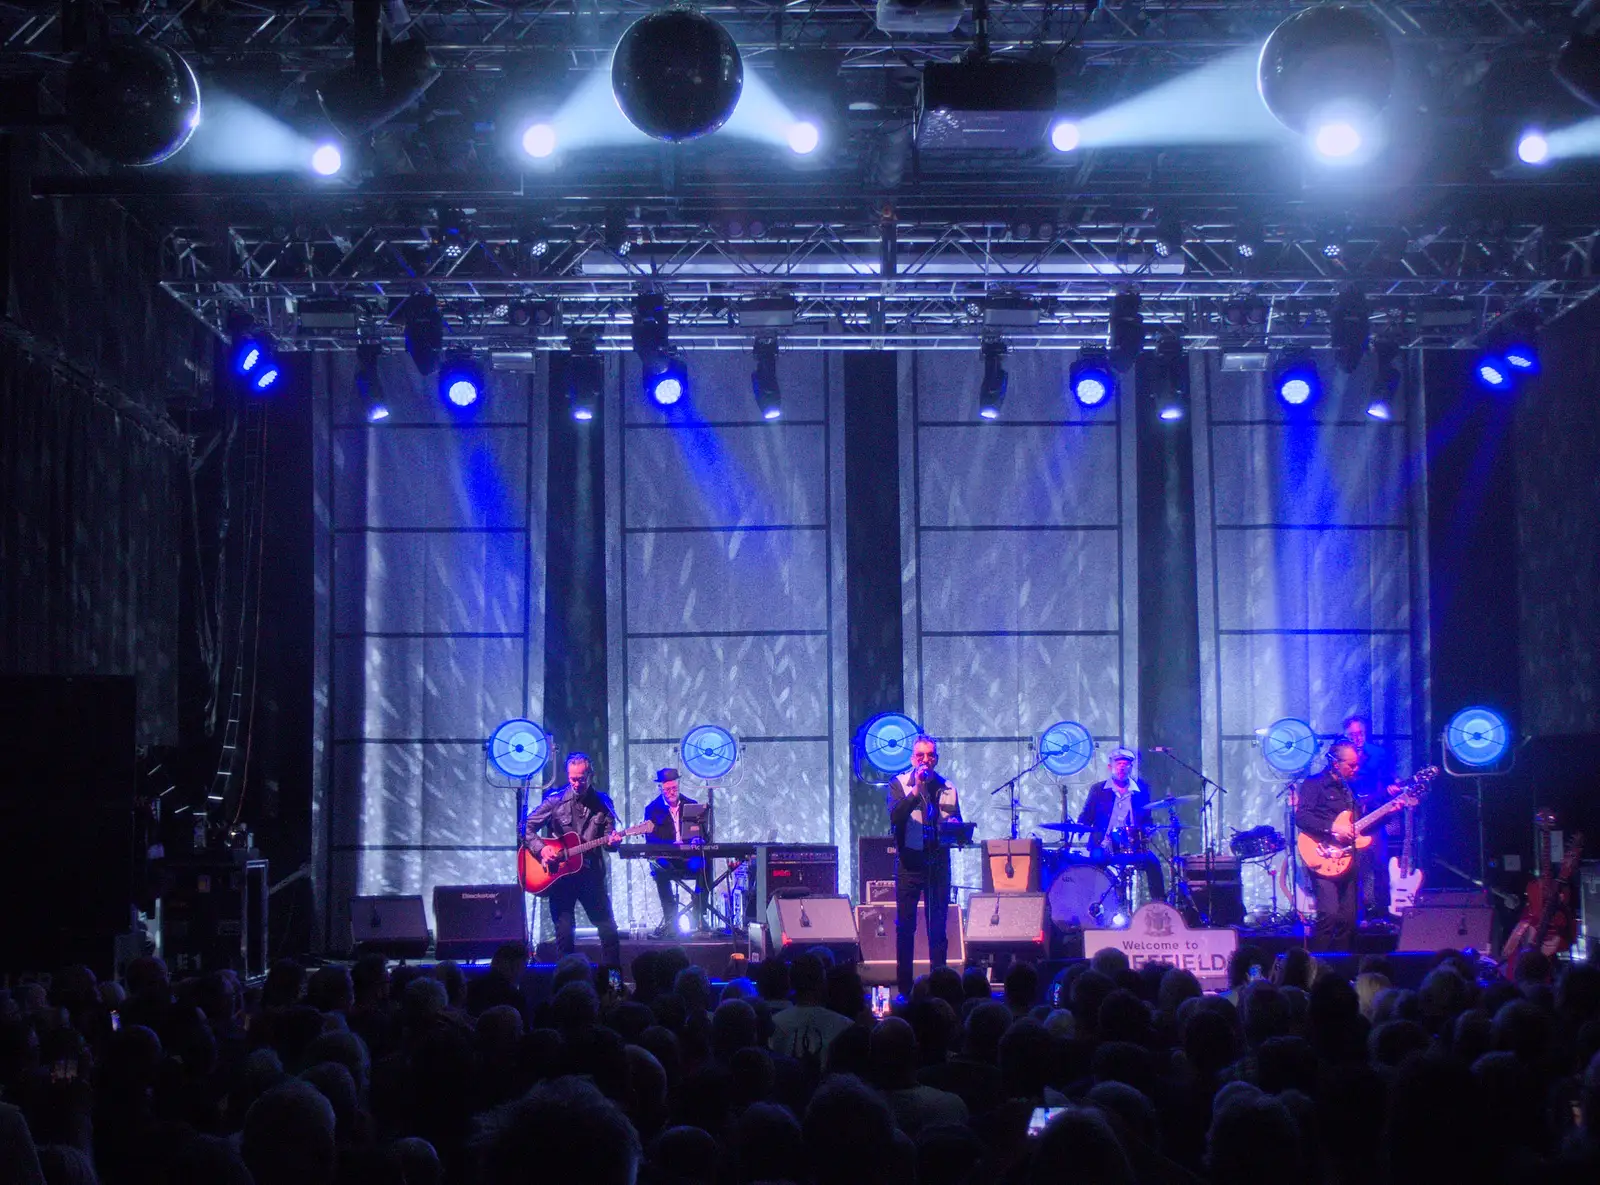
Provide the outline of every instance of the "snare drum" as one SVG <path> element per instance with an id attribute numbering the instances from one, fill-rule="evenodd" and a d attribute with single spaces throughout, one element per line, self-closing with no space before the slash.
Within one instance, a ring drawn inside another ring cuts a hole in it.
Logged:
<path id="1" fill-rule="evenodd" d="M 1229 845 L 1233 855 L 1243 860 L 1260 859 L 1269 857 L 1283 851 L 1286 845 L 1283 837 L 1274 827 L 1263 825 L 1244 831 L 1236 832 L 1231 839 Z"/>
<path id="2" fill-rule="evenodd" d="M 1109 918 L 1120 904 L 1113 878 L 1102 868 L 1087 864 L 1064 866 L 1051 883 L 1048 896 L 1052 924 L 1061 929 L 1077 929 L 1100 926 L 1102 917 Z"/>

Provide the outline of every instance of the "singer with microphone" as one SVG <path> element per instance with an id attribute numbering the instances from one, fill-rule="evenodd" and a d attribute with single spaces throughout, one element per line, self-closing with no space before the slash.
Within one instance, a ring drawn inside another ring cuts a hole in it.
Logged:
<path id="1" fill-rule="evenodd" d="M 889 783 L 886 794 L 892 836 L 896 851 L 896 936 L 897 986 L 900 993 L 908 998 L 912 988 L 918 901 L 926 894 L 930 968 L 947 965 L 947 922 L 951 879 L 948 847 L 943 844 L 939 828 L 941 823 L 962 822 L 956 785 L 936 773 L 938 745 L 930 735 L 918 735 L 912 745 L 912 768 Z"/>

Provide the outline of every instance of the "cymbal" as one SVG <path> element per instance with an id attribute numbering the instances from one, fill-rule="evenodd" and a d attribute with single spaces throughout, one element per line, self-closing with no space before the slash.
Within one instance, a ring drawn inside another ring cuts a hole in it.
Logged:
<path id="1" fill-rule="evenodd" d="M 1181 803 L 1198 801 L 1200 796 L 1195 794 L 1170 796 L 1159 800 L 1152 801 L 1149 805 L 1149 809 L 1171 809 Z"/>
<path id="2" fill-rule="evenodd" d="M 1062 832 L 1068 834 L 1087 834 L 1092 832 L 1093 828 L 1085 825 L 1065 822 L 1061 823 L 1040 823 L 1038 829 Z"/>

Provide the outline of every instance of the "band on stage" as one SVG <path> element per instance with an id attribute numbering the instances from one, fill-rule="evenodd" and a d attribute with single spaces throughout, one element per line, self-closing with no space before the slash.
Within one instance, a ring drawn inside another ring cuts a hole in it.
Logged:
<path id="1" fill-rule="evenodd" d="M 653 776 L 658 793 L 643 810 L 643 822 L 622 832 L 612 799 L 594 784 L 588 756 L 576 751 L 566 759 L 566 782 L 548 792 L 523 820 L 522 845 L 542 880 L 537 889 L 524 876 L 524 886 L 548 897 L 559 952 L 575 950 L 576 909 L 580 904 L 597 930 L 605 963 L 620 965 L 620 942 L 611 902 L 604 852 L 639 834 L 662 915 L 651 937 L 706 930 L 712 890 L 711 862 L 705 808 L 681 791 L 678 769 L 662 767 Z M 1316 909 L 1307 937 L 1315 950 L 1349 950 L 1355 938 L 1365 891 L 1368 917 L 1386 918 L 1390 903 L 1388 834 L 1416 801 L 1403 794 L 1386 753 L 1372 741 L 1367 719 L 1354 715 L 1343 721 L 1343 735 L 1328 748 L 1326 768 L 1288 789 L 1293 822 Z M 1105 902 L 1090 902 L 1085 913 L 1100 925 L 1131 912 L 1139 887 L 1146 901 L 1166 901 L 1206 925 L 1185 877 L 1178 806 L 1199 796 L 1152 798 L 1148 784 L 1133 775 L 1138 754 L 1118 746 L 1107 755 L 1106 776 L 1090 786 L 1075 821 L 1041 825 L 1041 829 L 1063 833 L 1068 842 L 1051 851 L 1059 866 L 1104 869 Z M 950 848 L 969 839 L 956 784 L 938 772 L 939 746 L 933 737 L 919 734 L 912 743 L 910 767 L 885 784 L 887 822 L 895 853 L 896 979 L 901 992 L 910 991 L 920 904 L 926 922 L 930 966 L 946 965 L 948 912 L 953 900 Z M 1269 854 L 1288 847 L 1272 828 L 1255 828 L 1247 837 L 1270 832 Z M 1171 882 L 1152 841 L 1166 832 Z M 1249 858 L 1257 853 L 1235 833 L 1234 853 Z M 1065 921 L 1051 904 L 1057 925 Z"/>

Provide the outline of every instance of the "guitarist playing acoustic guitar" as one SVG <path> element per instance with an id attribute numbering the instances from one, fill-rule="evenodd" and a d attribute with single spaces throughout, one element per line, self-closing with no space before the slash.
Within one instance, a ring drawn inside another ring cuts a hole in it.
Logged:
<path id="1" fill-rule="evenodd" d="M 581 854 L 569 856 L 569 849 L 581 846 L 614 847 L 624 836 L 616 828 L 615 809 L 609 796 L 592 785 L 588 755 L 575 751 L 566 759 L 567 784 L 548 793 L 525 820 L 519 863 L 524 888 L 543 892 L 548 897 L 560 954 L 574 953 L 576 908 L 580 902 L 599 935 L 604 965 L 621 966 L 619 933 L 613 915 L 604 861 L 597 859 L 585 864 Z M 540 843 L 540 832 L 547 828 L 552 838 Z"/>

